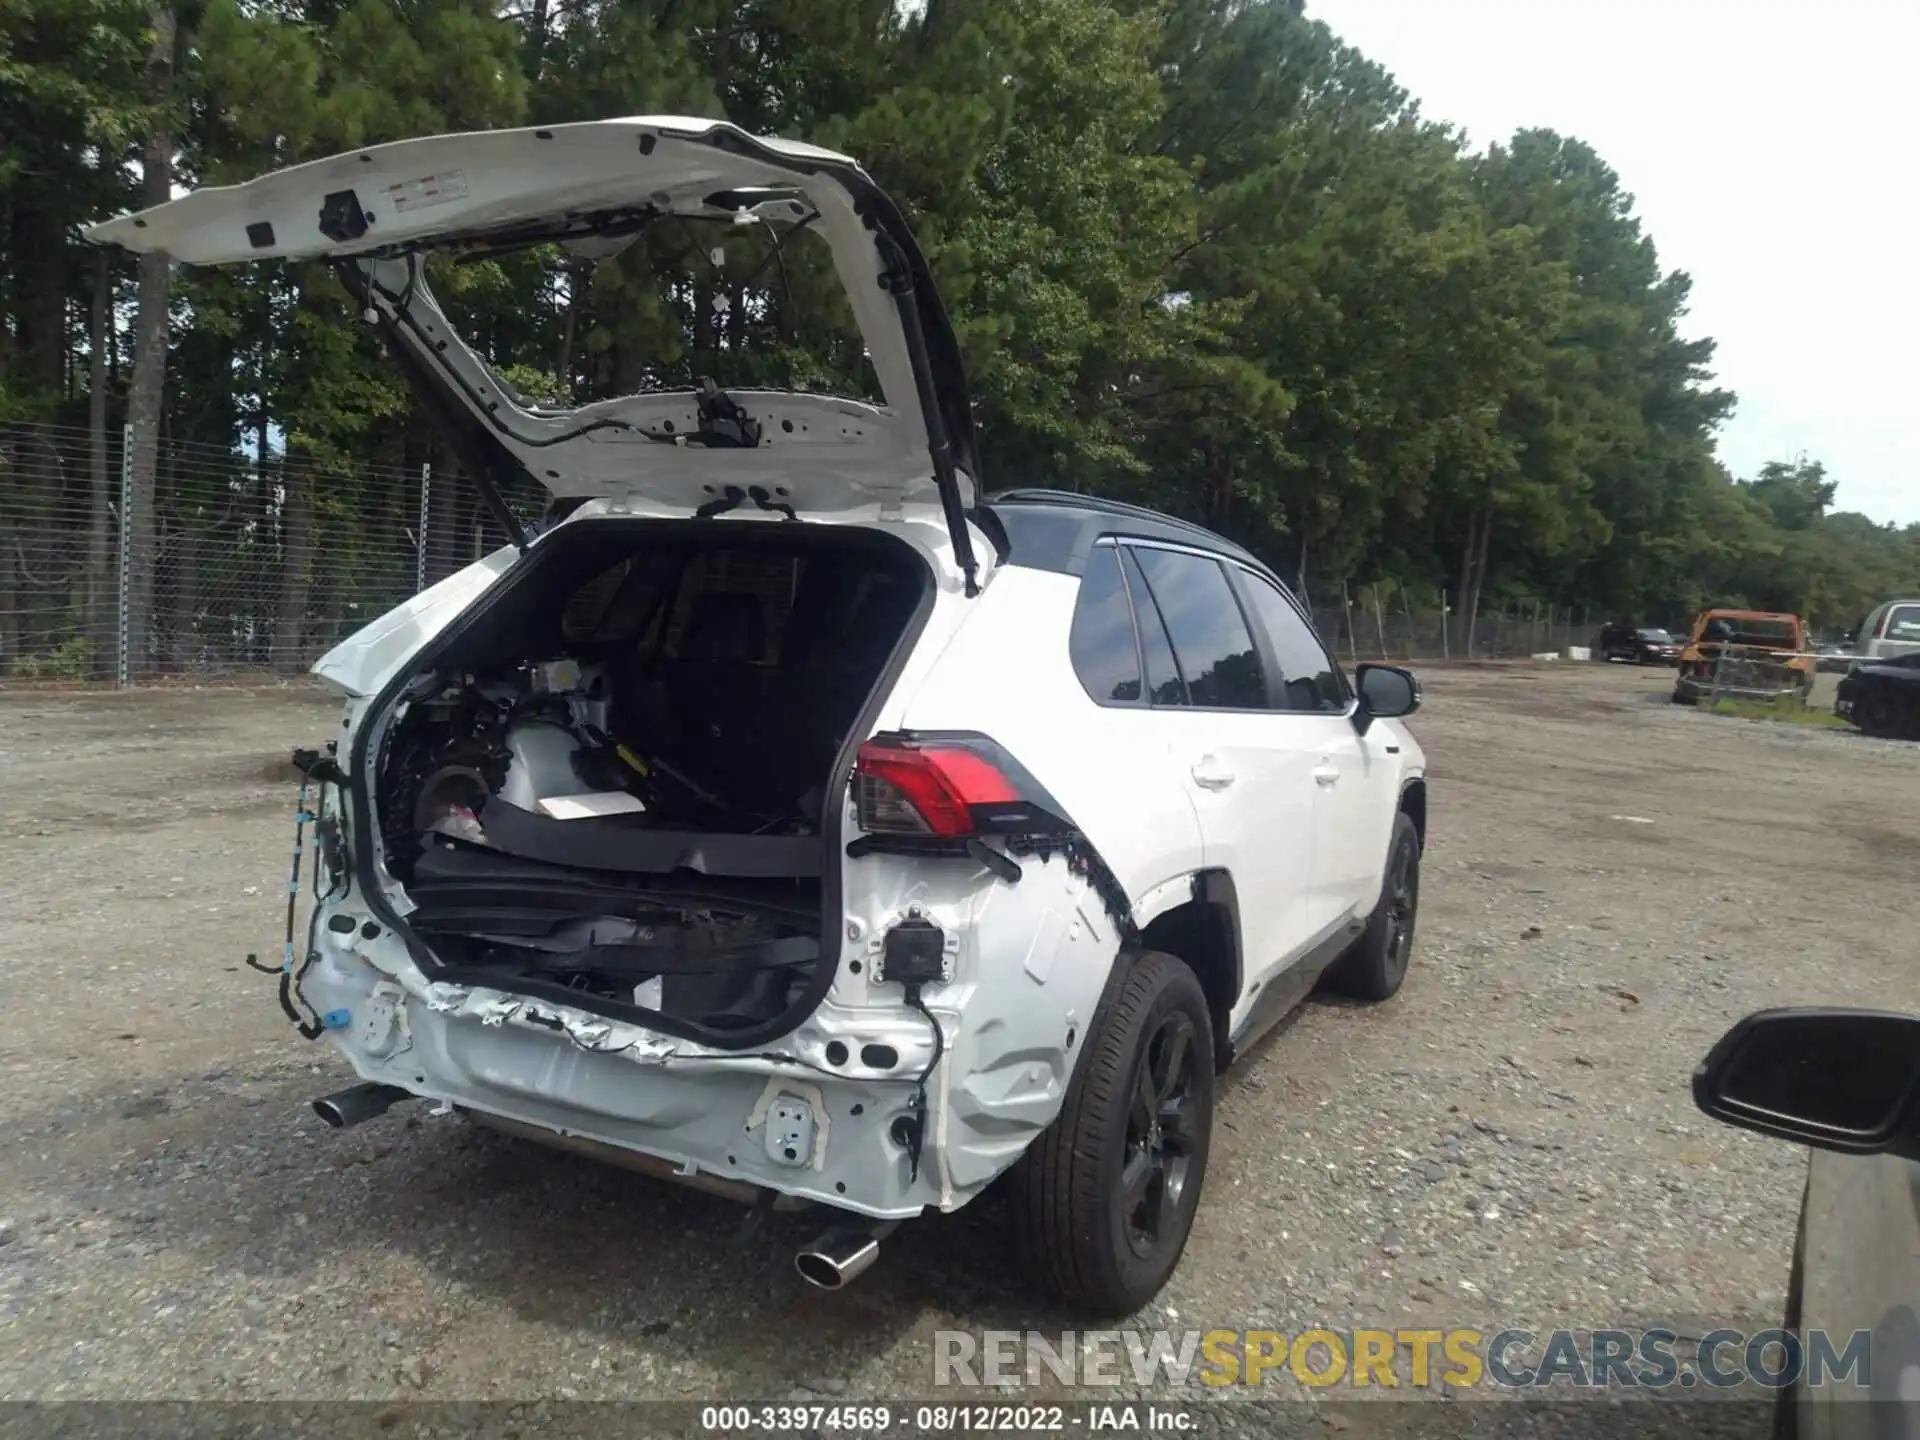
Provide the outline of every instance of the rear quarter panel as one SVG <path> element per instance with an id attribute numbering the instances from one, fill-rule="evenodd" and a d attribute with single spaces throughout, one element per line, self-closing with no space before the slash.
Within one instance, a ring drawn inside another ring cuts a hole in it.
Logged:
<path id="1" fill-rule="evenodd" d="M 423 646 L 485 594 L 520 558 L 519 552 L 509 544 L 424 589 L 339 642 L 313 665 L 311 672 L 349 696 L 366 697 L 375 694 Z"/>
<path id="2" fill-rule="evenodd" d="M 971 730 L 990 735 L 1020 761 L 1052 794 L 1098 851 L 1137 908 L 1157 909 L 1163 887 L 1205 865 L 1198 815 L 1148 710 L 1095 705 L 1069 661 L 1069 632 L 1080 581 L 1071 576 L 1014 566 L 999 571 L 981 596 L 963 603 L 968 612 L 916 688 L 897 690 L 891 723 L 902 728 Z"/>

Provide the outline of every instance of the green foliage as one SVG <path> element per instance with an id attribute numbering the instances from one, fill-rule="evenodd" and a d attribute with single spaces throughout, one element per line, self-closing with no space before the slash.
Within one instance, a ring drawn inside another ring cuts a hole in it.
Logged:
<path id="1" fill-rule="evenodd" d="M 10 672 L 13 678 L 24 680 L 71 682 L 88 678 L 93 669 L 93 641 L 89 636 L 73 635 L 46 653 L 21 655 L 15 660 Z"/>
<path id="2" fill-rule="evenodd" d="M 204 0 L 180 8 L 175 95 L 162 107 L 143 81 L 155 10 L 142 0 L 0 0 L 0 419 L 85 424 L 92 258 L 72 242 L 74 227 L 134 203 L 140 146 L 156 126 L 174 138 L 181 183 L 223 183 L 362 144 L 427 132 L 651 113 L 713 113 L 857 154 L 908 210 L 924 241 L 969 363 L 990 486 L 1048 484 L 1135 497 L 1222 528 L 1310 586 L 1543 602 L 1665 618 L 1726 602 L 1802 611 L 1817 627 L 1843 627 L 1887 594 L 1920 592 L 1920 533 L 1831 512 L 1834 486 L 1816 462 L 1771 466 L 1740 484 L 1715 459 L 1714 436 L 1734 397 L 1712 386 L 1713 341 L 1687 333 L 1688 276 L 1664 270 L 1617 175 L 1581 141 L 1537 130 L 1473 153 L 1367 59 L 1286 0 L 924 0 L 524 0 Z M 716 375 L 725 383 L 865 391 L 870 379 L 855 329 L 819 246 L 795 243 L 772 268 L 767 235 L 663 226 L 595 266 L 547 249 L 434 271 L 435 289 L 509 382 L 532 401 L 566 404 Z M 324 268 L 271 265 L 177 276 L 166 437 L 201 446 L 285 447 L 327 481 L 310 492 L 331 536 L 398 524 L 412 503 L 396 479 L 443 452 Z M 130 267 L 117 267 L 112 318 L 123 347 L 132 316 Z M 257 479 L 252 512 L 280 524 L 282 491 Z M 125 357 L 108 373 L 110 427 L 124 414 Z M 165 510 L 158 523 L 191 531 L 197 520 Z"/>

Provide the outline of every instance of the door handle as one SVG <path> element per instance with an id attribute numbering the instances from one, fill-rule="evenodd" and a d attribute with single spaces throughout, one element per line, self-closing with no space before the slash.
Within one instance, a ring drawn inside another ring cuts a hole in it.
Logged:
<path id="1" fill-rule="evenodd" d="M 1190 773 L 1195 783 L 1203 788 L 1214 791 L 1225 789 L 1233 783 L 1236 777 L 1233 773 L 1220 767 L 1213 757 L 1207 756 L 1193 766 Z"/>
<path id="2" fill-rule="evenodd" d="M 1338 782 L 1341 772 L 1337 766 L 1329 762 L 1323 761 L 1312 770 L 1311 774 L 1316 783 L 1324 788 L 1330 788 Z"/>

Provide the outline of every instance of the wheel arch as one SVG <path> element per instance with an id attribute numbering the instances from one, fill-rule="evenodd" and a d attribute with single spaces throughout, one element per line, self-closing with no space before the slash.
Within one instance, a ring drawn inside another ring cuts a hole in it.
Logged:
<path id="1" fill-rule="evenodd" d="M 1414 824 L 1420 849 L 1423 854 L 1427 843 L 1427 788 L 1424 776 L 1418 776 L 1406 781 L 1402 786 L 1397 808 L 1399 812 L 1407 814 Z"/>
<path id="2" fill-rule="evenodd" d="M 1140 931 L 1136 943 L 1139 949 L 1162 952 L 1178 958 L 1193 971 L 1207 1000 L 1214 1040 L 1216 1068 L 1223 1068 L 1230 1053 L 1231 1016 L 1243 984 L 1241 929 L 1237 892 L 1231 874 L 1221 867 L 1195 871 L 1187 878 L 1188 893 L 1159 911 Z"/>

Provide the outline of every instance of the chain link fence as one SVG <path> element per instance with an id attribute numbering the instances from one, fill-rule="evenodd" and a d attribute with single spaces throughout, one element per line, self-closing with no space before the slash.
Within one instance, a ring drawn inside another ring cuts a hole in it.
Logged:
<path id="1" fill-rule="evenodd" d="M 131 448 L 124 430 L 96 437 L 81 429 L 0 425 L 0 684 L 142 683 L 301 673 L 329 646 L 412 594 L 504 542 L 498 527 L 459 478 L 431 466 L 340 466 L 281 452 L 259 458 L 189 441 L 160 446 L 150 509 L 133 506 Z M 123 520 L 141 508 L 151 517 L 145 545 Z"/>
<path id="2" fill-rule="evenodd" d="M 1482 605 L 1467 625 L 1443 591 L 1381 585 L 1344 587 L 1336 593 L 1316 596 L 1308 608 L 1323 642 L 1336 657 L 1350 666 L 1363 661 L 1506 660 L 1540 657 L 1579 658 L 1582 651 L 1591 651 L 1604 618 L 1582 608 L 1531 602 L 1507 602 Z"/>
<path id="3" fill-rule="evenodd" d="M 473 489 L 445 464 L 340 467 L 282 452 L 256 457 L 209 445 L 171 440 L 160 447 L 146 545 L 123 522 L 134 496 L 129 437 L 119 429 L 97 438 L 80 428 L 0 425 L 0 684 L 132 684 L 300 674 L 328 647 L 419 590 L 506 541 Z M 1511 603 L 1483 605 L 1469 628 L 1448 607 L 1444 592 L 1350 584 L 1315 597 L 1310 611 L 1325 643 L 1341 661 L 1523 658 L 1590 646 L 1601 619 L 1571 607 Z M 531 520 L 540 499 L 518 496 L 514 507 Z"/>

